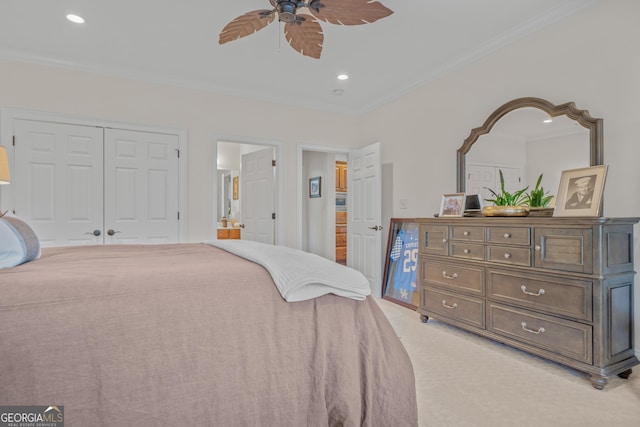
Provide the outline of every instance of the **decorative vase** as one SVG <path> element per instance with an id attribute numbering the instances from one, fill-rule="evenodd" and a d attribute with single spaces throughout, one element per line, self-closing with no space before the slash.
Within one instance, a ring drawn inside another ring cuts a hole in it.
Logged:
<path id="1" fill-rule="evenodd" d="M 226 228 L 227 226 L 227 219 L 226 217 L 222 217 L 221 219 L 222 227 Z"/>
<path id="2" fill-rule="evenodd" d="M 503 217 L 516 216 L 516 217 L 527 216 L 529 215 L 529 207 L 525 206 L 487 206 L 482 208 L 482 212 L 483 216 L 492 217 L 499 216 Z"/>

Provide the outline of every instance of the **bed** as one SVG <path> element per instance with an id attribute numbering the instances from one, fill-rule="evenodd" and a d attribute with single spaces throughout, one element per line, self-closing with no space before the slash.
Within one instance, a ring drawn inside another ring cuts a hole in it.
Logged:
<path id="1" fill-rule="evenodd" d="M 67 426 L 213 425 L 218 426 L 417 426 L 417 410 L 413 369 L 407 353 L 373 297 L 351 298 L 330 293 L 294 302 L 287 302 L 267 268 L 212 244 L 186 243 L 166 245 L 123 245 L 53 248 L 43 249 L 40 258 L 15 267 L 0 269 L 0 405 L 62 405 Z"/>

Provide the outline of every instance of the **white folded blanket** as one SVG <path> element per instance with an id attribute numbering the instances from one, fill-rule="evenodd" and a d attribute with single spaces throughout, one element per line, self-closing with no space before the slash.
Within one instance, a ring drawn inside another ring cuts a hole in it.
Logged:
<path id="1" fill-rule="evenodd" d="M 356 270 L 336 263 L 317 255 L 286 247 L 243 240 L 213 240 L 206 243 L 237 255 L 263 266 L 271 275 L 283 298 L 289 302 L 302 301 L 315 298 L 329 293 L 358 300 L 364 300 L 370 293 L 370 287 L 368 281 L 363 274 Z"/>

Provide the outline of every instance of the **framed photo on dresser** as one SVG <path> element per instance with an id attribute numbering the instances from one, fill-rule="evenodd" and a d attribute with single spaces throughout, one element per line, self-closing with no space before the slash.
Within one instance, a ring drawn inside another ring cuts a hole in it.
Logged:
<path id="1" fill-rule="evenodd" d="M 439 214 L 440 217 L 462 217 L 464 213 L 465 205 L 465 193 L 453 193 L 451 194 L 445 194 L 442 196 Z"/>
<path id="2" fill-rule="evenodd" d="M 602 215 L 602 198 L 607 169 L 606 165 L 568 170 L 562 172 L 556 203 L 553 216 L 580 216 L 597 217 Z"/>

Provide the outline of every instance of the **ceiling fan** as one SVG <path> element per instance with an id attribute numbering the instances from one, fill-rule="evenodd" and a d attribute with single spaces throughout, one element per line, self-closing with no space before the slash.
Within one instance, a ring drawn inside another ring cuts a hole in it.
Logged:
<path id="1" fill-rule="evenodd" d="M 274 9 L 255 10 L 244 14 L 236 18 L 227 24 L 220 33 L 219 40 L 220 45 L 252 34 L 265 27 L 272 22 L 277 14 L 279 22 L 284 22 L 284 35 L 291 47 L 303 55 L 319 59 L 322 51 L 324 35 L 319 21 L 340 25 L 360 25 L 374 22 L 394 13 L 378 1 L 370 0 L 308 0 L 304 1 L 286 0 L 269 0 Z M 301 8 L 306 8 L 310 14 L 297 13 Z"/>

